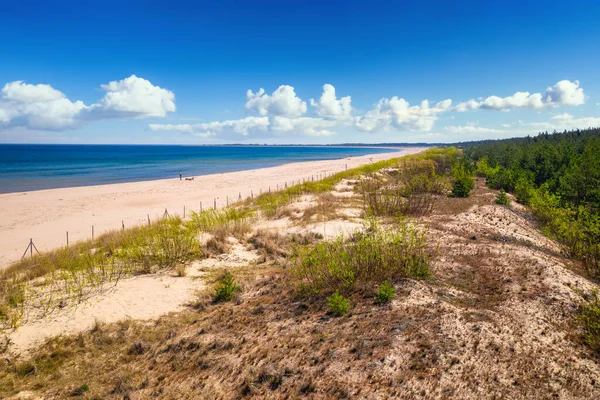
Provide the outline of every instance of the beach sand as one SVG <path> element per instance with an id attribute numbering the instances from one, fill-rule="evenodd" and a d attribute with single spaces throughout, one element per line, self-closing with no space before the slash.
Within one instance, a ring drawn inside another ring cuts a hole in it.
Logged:
<path id="1" fill-rule="evenodd" d="M 401 149 L 397 152 L 360 156 L 341 159 L 294 163 L 268 168 L 209 175 L 197 176 L 192 180 L 168 179 L 129 183 L 55 189 L 5 194 L 0 194 L 0 267 L 4 267 L 21 258 L 31 238 L 40 252 L 66 245 L 68 231 L 69 243 L 91 238 L 93 225 L 95 237 L 108 231 L 147 223 L 148 215 L 152 221 L 161 217 L 167 210 L 170 215 L 183 215 L 185 206 L 187 216 L 192 211 L 198 211 L 202 202 L 203 208 L 212 207 L 216 198 L 218 207 L 225 206 L 229 197 L 229 202 L 237 201 L 240 193 L 243 199 L 255 194 L 283 187 L 303 179 L 319 178 L 322 174 L 336 172 L 373 162 L 419 152 L 425 148 L 410 147 Z"/>

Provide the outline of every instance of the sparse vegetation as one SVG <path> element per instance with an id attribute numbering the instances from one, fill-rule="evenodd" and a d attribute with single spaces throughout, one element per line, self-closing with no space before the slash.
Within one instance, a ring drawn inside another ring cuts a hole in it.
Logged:
<path id="1" fill-rule="evenodd" d="M 406 157 L 394 168 L 367 175 L 361 179 L 361 192 L 364 199 L 367 214 L 377 216 L 386 216 L 397 217 L 403 215 L 410 215 L 417 216 L 430 213 L 439 197 L 449 194 L 450 173 L 453 165 L 458 162 L 459 152 L 454 148 L 446 149 L 431 149 L 419 155 L 414 155 Z"/>
<path id="2" fill-rule="evenodd" d="M 496 203 L 497 204 L 509 207 L 510 205 L 510 200 L 507 195 L 504 189 L 500 189 L 498 193 L 495 201 Z"/>
<path id="3" fill-rule="evenodd" d="M 0 332 L 16 328 L 25 321 L 38 319 L 72 302 L 77 303 L 83 301 L 99 291 L 114 285 L 121 279 L 132 274 L 147 273 L 162 269 L 171 268 L 201 256 L 201 248 L 195 236 L 195 232 L 183 225 L 179 218 L 167 218 L 148 226 L 132 228 L 124 231 L 110 232 L 100 237 L 95 242 L 89 241 L 52 251 L 13 265 L 0 273 Z"/>
<path id="4" fill-rule="evenodd" d="M 227 272 L 218 278 L 213 299 L 215 303 L 230 301 L 239 293 L 241 288 L 235 283 L 233 276 L 230 272 Z"/>
<path id="5" fill-rule="evenodd" d="M 254 214 L 251 209 L 244 207 L 233 207 L 233 206 L 217 210 L 209 209 L 199 213 L 193 212 L 190 221 L 186 224 L 196 231 L 206 232 L 218 237 L 231 236 L 240 237 L 251 230 L 251 223 L 254 218 Z"/>
<path id="6" fill-rule="evenodd" d="M 387 303 L 393 300 L 395 296 L 395 287 L 388 281 L 384 281 L 380 286 L 376 293 L 376 297 L 377 303 L 382 304 Z"/>
<path id="7" fill-rule="evenodd" d="M 350 301 L 340 294 L 338 290 L 331 295 L 327 297 L 327 302 L 332 313 L 337 316 L 343 316 L 348 312 L 350 308 Z"/>
<path id="8" fill-rule="evenodd" d="M 578 320 L 582 326 L 584 331 L 584 337 L 585 343 L 597 353 L 600 353 L 600 297 L 597 291 L 593 291 L 581 305 L 578 316 Z"/>
<path id="9" fill-rule="evenodd" d="M 394 281 L 403 278 L 424 278 L 430 275 L 430 259 L 426 251 L 425 241 L 423 232 L 406 222 L 400 222 L 392 228 L 379 226 L 373 219 L 365 232 L 356 234 L 350 238 L 341 236 L 336 239 L 319 242 L 314 246 L 299 248 L 295 256 L 292 271 L 302 289 L 314 294 L 339 292 L 348 292 L 362 283 L 378 284 L 387 280 Z"/>

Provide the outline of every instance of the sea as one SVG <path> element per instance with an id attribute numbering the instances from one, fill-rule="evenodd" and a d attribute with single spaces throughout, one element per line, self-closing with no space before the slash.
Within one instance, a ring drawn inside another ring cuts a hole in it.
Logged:
<path id="1" fill-rule="evenodd" d="M 152 145 L 67 145 L 35 144 L 0 144 L 0 193 L 8 193 L 67 187 L 72 187 L 131 182 L 179 177 L 180 172 L 183 176 L 194 176 L 271 167 L 293 162 L 340 159 L 352 156 L 398 151 L 398 149 L 369 147 L 301 146 L 232 145 L 212 146 Z"/>

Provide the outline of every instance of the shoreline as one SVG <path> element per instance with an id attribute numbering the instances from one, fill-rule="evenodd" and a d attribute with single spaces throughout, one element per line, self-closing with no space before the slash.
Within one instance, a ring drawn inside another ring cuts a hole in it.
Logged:
<path id="1" fill-rule="evenodd" d="M 380 153 L 329 160 L 309 161 L 289 163 L 274 167 L 195 176 L 193 180 L 181 180 L 174 178 L 111 184 L 50 189 L 0 194 L 0 269 L 20 259 L 28 245 L 30 238 L 40 252 L 51 250 L 66 245 L 67 231 L 70 244 L 91 238 L 93 225 L 95 238 L 108 231 L 147 223 L 148 218 L 155 220 L 163 215 L 166 209 L 170 215 L 183 215 L 185 209 L 187 215 L 194 211 L 213 207 L 216 198 L 218 208 L 237 201 L 241 194 L 242 199 L 267 191 L 270 185 L 272 190 L 315 175 L 343 171 L 347 167 L 354 168 L 368 163 L 398 157 L 423 151 L 426 147 L 399 148 L 397 152 Z"/>

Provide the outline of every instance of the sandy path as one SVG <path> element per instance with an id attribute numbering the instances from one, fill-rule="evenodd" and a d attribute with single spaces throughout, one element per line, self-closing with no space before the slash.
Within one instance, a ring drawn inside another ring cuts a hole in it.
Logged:
<path id="1" fill-rule="evenodd" d="M 217 197 L 217 206 L 224 206 L 228 196 L 230 200 L 237 200 L 240 192 L 243 198 L 250 196 L 252 190 L 256 194 L 291 182 L 329 172 L 337 172 L 369 163 L 422 151 L 424 148 L 403 148 L 396 152 L 361 156 L 342 159 L 294 163 L 268 168 L 210 175 L 198 176 L 192 181 L 169 179 L 129 183 L 44 190 L 22 193 L 0 194 L 0 268 L 20 259 L 31 237 L 39 251 L 49 250 L 66 244 L 66 234 L 68 230 L 70 243 L 90 238 L 93 225 L 96 236 L 108 230 L 120 229 L 123 223 L 127 227 L 146 223 L 148 214 L 152 220 L 160 217 L 167 208 L 170 214 L 182 215 L 185 206 L 188 213 L 192 210 L 198 210 L 202 201 L 203 207 L 212 207 Z"/>

